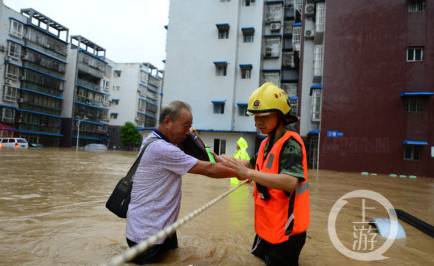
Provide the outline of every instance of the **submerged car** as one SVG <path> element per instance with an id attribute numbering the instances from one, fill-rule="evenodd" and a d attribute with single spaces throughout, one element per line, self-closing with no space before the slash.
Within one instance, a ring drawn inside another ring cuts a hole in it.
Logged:
<path id="1" fill-rule="evenodd" d="M 27 140 L 23 138 L 0 138 L 0 149 L 28 149 L 29 146 Z"/>

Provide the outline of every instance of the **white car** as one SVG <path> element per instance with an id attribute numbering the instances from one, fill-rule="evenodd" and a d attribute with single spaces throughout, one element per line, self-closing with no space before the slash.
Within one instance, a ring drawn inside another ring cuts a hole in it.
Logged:
<path id="1" fill-rule="evenodd" d="M 0 138 L 0 149 L 7 149 L 5 148 L 14 149 L 28 149 L 28 145 L 29 147 L 27 140 L 23 138 Z"/>

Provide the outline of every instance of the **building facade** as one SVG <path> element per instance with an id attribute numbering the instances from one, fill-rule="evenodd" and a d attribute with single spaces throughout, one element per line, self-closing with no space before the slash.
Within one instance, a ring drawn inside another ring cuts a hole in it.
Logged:
<path id="1" fill-rule="evenodd" d="M 10 126 L 15 134 L 26 138 L 29 142 L 42 143 L 49 146 L 58 146 L 63 136 L 61 130 L 61 114 L 64 97 L 67 50 L 69 30 L 65 27 L 34 9 L 22 9 L 20 14 L 2 4 L 0 8 L 0 59 L 2 63 L 0 69 L 1 74 L 0 81 L 1 88 L 0 111 L 0 123 L 4 123 Z"/>
<path id="2" fill-rule="evenodd" d="M 161 91 L 163 76 L 163 72 L 149 63 L 120 63 L 110 62 L 112 70 L 111 90 L 110 119 L 109 136 L 110 134 L 110 147 L 116 148 L 120 146 L 120 127 L 127 122 L 132 122 L 141 130 L 148 128 L 154 128 L 157 124 L 161 101 Z"/>
<path id="3" fill-rule="evenodd" d="M 434 81 L 432 73 L 434 73 L 434 0 L 385 0 L 372 2 L 368 5 L 362 1 L 352 0 L 347 1 L 327 0 L 314 2 L 317 13 L 320 6 L 325 5 L 325 25 L 322 42 L 324 54 L 323 73 L 320 80 L 308 73 L 317 71 L 315 66 L 316 50 L 321 44 L 316 42 L 316 32 L 313 42 L 314 58 L 303 66 L 303 95 L 307 94 L 308 99 L 315 100 L 308 93 L 319 91 L 322 98 L 320 120 L 320 137 L 319 168 L 343 171 L 362 171 L 391 174 L 434 176 Z M 303 133 L 318 133 L 317 128 L 310 118 L 310 113 L 300 125 Z M 306 54 L 311 54 L 312 47 L 307 44 L 304 37 Z"/>
<path id="4" fill-rule="evenodd" d="M 301 15 L 302 1 L 225 0 L 217 1 L 189 1 L 171 0 L 170 4 L 168 32 L 167 37 L 167 54 L 165 72 L 163 105 L 175 100 L 182 100 L 190 103 L 193 109 L 193 126 L 199 130 L 201 136 L 208 145 L 213 147 L 216 153 L 232 154 L 236 148 L 236 140 L 242 136 L 249 140 L 249 154 L 253 154 L 256 144 L 259 140 L 252 118 L 246 115 L 248 96 L 265 81 L 272 81 L 286 90 L 291 97 L 291 101 L 296 111 L 298 106 L 298 67 L 301 33 Z"/>
<path id="5" fill-rule="evenodd" d="M 99 143 L 108 144 L 109 106 L 110 99 L 109 90 L 111 75 L 111 68 L 105 58 L 106 50 L 102 47 L 80 35 L 71 36 L 71 40 L 68 58 L 67 79 L 67 87 L 65 97 L 65 103 L 63 109 L 63 122 L 64 146 L 68 147 L 76 144 L 78 139 L 80 145 L 84 145 L 88 143 Z"/>

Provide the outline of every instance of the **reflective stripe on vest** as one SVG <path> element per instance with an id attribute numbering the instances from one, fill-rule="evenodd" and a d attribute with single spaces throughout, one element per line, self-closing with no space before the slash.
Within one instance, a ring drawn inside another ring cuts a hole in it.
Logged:
<path id="1" fill-rule="evenodd" d="M 300 144 L 302 151 L 302 163 L 305 180 L 297 185 L 294 191 L 290 192 L 292 196 L 288 197 L 287 192 L 278 189 L 268 188 L 270 196 L 268 200 L 262 200 L 254 185 L 255 213 L 255 229 L 257 234 L 262 238 L 270 243 L 274 244 L 281 243 L 288 240 L 290 236 L 305 232 L 309 223 L 309 187 L 307 171 L 307 160 L 305 146 L 300 136 L 296 132 L 288 131 L 276 141 L 268 154 L 266 158 L 264 158 L 265 147 L 268 142 L 268 137 L 263 141 L 260 146 L 256 163 L 257 169 L 263 172 L 278 174 L 279 170 L 280 153 L 284 145 L 289 138 L 293 138 Z"/>

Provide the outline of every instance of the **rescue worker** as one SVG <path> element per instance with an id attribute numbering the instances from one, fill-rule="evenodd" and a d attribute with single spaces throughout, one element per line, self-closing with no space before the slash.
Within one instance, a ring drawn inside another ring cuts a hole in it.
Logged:
<path id="1" fill-rule="evenodd" d="M 233 156 L 235 159 L 248 161 L 250 160 L 250 157 L 247 151 L 248 146 L 248 142 L 242 137 L 241 137 L 237 140 L 236 145 L 237 143 L 237 149 L 233 155 Z M 239 184 L 240 182 L 237 177 L 233 177 L 231 178 L 230 179 L 230 184 L 235 186 Z"/>
<path id="2" fill-rule="evenodd" d="M 287 130 L 285 126 L 298 120 L 298 118 L 291 114 L 291 107 L 288 102 L 288 95 L 274 84 L 267 82 L 253 92 L 249 98 L 248 107 L 248 113 L 254 116 L 256 128 L 268 136 L 262 142 L 256 156 L 248 163 L 228 157 L 222 157 L 223 164 L 229 167 L 236 168 L 240 179 L 248 179 L 254 182 L 255 228 L 256 234 L 252 249 L 252 253 L 263 260 L 266 265 L 298 265 L 299 255 L 305 243 L 307 229 L 309 222 L 309 194 L 306 151 L 303 141 L 297 133 Z"/>

